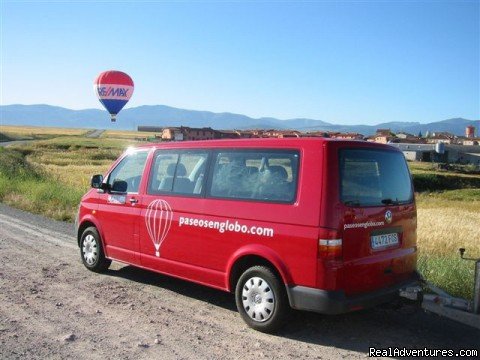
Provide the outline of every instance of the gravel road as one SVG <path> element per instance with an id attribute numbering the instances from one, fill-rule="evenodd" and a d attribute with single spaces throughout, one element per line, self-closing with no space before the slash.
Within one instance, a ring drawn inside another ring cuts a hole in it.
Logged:
<path id="1" fill-rule="evenodd" d="M 102 129 L 95 129 L 97 130 L 92 130 L 88 132 L 85 136 L 85 137 L 90 138 L 98 138 L 106 131 Z"/>
<path id="2" fill-rule="evenodd" d="M 16 144 L 18 145 L 27 143 L 33 140 L 16 140 L 14 141 L 8 141 L 0 142 L 0 147 L 5 147 Z"/>
<path id="3" fill-rule="evenodd" d="M 107 273 L 100 275 L 87 271 L 82 265 L 74 237 L 72 224 L 54 221 L 0 205 L 0 359 L 64 359 L 68 358 L 101 359 L 312 359 L 366 358 L 369 346 L 381 348 L 386 347 L 480 349 L 480 331 L 423 312 L 411 305 L 397 310 L 380 308 L 339 316 L 324 316 L 296 311 L 284 330 L 276 335 L 266 335 L 247 328 L 236 313 L 233 295 L 115 263 Z"/>

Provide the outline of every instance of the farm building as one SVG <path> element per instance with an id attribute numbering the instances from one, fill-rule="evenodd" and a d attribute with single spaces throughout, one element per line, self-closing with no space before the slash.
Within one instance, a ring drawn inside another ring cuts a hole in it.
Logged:
<path id="1" fill-rule="evenodd" d="M 440 154 L 435 151 L 436 144 L 391 143 L 390 145 L 399 148 L 404 154 L 407 160 L 412 161 L 435 162 L 444 162 L 480 165 L 480 146 L 476 145 L 467 146 L 463 145 L 444 144 L 444 153 Z"/>
<path id="2" fill-rule="evenodd" d="M 163 129 L 162 136 L 162 140 L 172 141 L 173 140 L 177 141 L 188 140 L 210 140 L 215 138 L 216 131 L 211 128 L 207 127 L 201 128 L 195 128 L 180 126 L 182 127 L 167 127 Z"/>

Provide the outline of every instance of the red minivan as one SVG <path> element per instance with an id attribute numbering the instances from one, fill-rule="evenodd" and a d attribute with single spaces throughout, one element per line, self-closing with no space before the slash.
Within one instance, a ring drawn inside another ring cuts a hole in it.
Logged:
<path id="1" fill-rule="evenodd" d="M 321 138 L 294 138 L 288 139 L 253 139 L 158 143 L 127 150 L 113 165 L 105 176 L 92 176 L 92 189 L 82 198 L 77 219 L 78 244 L 84 265 L 90 270 L 99 272 L 107 269 L 112 260 L 118 261 L 234 293 L 239 313 L 245 322 L 254 329 L 270 333 L 280 326 L 290 308 L 329 314 L 336 314 L 365 308 L 395 299 L 400 289 L 417 282 L 416 212 L 411 177 L 402 152 L 390 146 L 360 141 L 343 141 Z"/>

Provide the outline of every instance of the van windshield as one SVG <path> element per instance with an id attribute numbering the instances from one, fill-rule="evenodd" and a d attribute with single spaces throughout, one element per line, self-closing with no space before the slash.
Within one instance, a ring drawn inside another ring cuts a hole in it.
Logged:
<path id="1" fill-rule="evenodd" d="M 368 149 L 344 149 L 340 151 L 340 171 L 341 187 L 340 191 L 341 201 L 345 204 L 351 206 L 379 206 L 405 204 L 411 202 L 413 198 L 410 174 L 407 165 L 405 158 L 401 152 L 384 150 Z"/>

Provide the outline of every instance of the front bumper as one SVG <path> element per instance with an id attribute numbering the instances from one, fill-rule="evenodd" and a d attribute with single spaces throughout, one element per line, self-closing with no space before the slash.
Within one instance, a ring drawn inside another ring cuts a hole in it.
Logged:
<path id="1" fill-rule="evenodd" d="M 287 290 L 290 306 L 295 309 L 316 312 L 326 314 L 339 314 L 362 309 L 376 306 L 399 298 L 399 291 L 405 287 L 417 285 L 420 281 L 420 276 L 416 273 L 411 279 L 387 288 L 383 288 L 375 291 L 347 297 L 343 291 L 329 291 L 301 286 L 297 286 L 287 287 Z"/>

